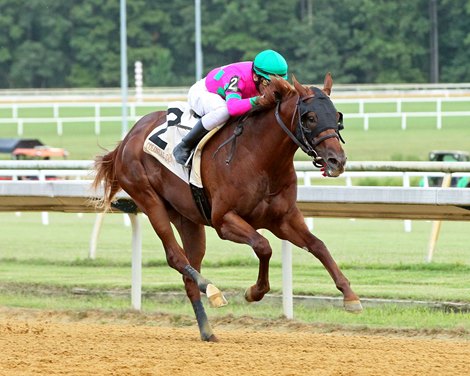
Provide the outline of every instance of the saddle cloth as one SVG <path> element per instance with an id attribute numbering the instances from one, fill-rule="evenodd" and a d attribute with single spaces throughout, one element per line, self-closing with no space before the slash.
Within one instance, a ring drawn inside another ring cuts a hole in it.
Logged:
<path id="1" fill-rule="evenodd" d="M 182 165 L 176 162 L 172 153 L 174 148 L 181 140 L 192 128 L 198 120 L 194 115 L 187 102 L 178 101 L 169 103 L 167 113 L 167 121 L 154 129 L 146 139 L 143 146 L 143 150 L 154 157 L 168 169 L 182 180 L 197 187 L 202 188 L 202 183 L 200 169 L 201 156 L 203 147 L 206 143 L 221 127 L 220 126 L 209 132 L 198 144 L 193 155 L 191 168 Z"/>

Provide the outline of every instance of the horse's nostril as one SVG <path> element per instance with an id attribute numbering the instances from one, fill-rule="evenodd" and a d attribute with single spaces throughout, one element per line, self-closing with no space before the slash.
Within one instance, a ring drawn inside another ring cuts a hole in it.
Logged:
<path id="1" fill-rule="evenodd" d="M 328 158 L 328 164 L 331 166 L 335 166 L 335 167 L 340 165 L 340 162 L 335 158 Z"/>

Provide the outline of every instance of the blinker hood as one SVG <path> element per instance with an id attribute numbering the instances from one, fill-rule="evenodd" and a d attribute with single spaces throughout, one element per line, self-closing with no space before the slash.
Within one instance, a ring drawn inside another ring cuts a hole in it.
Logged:
<path id="1" fill-rule="evenodd" d="M 343 114 L 337 111 L 331 99 L 320 89 L 312 86 L 310 88 L 313 93 L 313 97 L 310 101 L 304 100 L 299 100 L 299 106 L 300 120 L 307 112 L 315 112 L 317 119 L 317 124 L 313 131 L 303 130 L 307 133 L 314 137 L 318 136 L 322 132 L 329 129 L 333 129 L 336 133 L 341 141 L 345 143 L 339 132 L 344 129 L 343 120 Z M 337 114 L 339 114 L 339 118 L 337 120 Z"/>
<path id="2" fill-rule="evenodd" d="M 312 111 L 316 113 L 318 120 L 317 128 L 317 132 L 320 133 L 325 130 L 329 129 L 333 129 L 338 131 L 338 122 L 336 118 L 337 111 L 334 105 L 330 99 L 323 91 L 316 87 L 311 87 L 311 89 L 314 94 L 313 100 L 309 103 L 301 102 L 300 105 L 300 113 L 301 117 L 308 112 Z"/>

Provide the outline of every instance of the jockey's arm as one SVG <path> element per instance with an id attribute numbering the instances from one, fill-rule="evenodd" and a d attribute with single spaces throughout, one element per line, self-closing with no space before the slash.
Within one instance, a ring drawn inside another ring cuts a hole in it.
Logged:
<path id="1" fill-rule="evenodd" d="M 228 86 L 225 91 L 225 97 L 228 111 L 231 116 L 237 116 L 242 115 L 249 111 L 256 104 L 257 96 L 249 98 L 242 99 L 242 92 L 243 88 L 238 76 L 233 76 L 235 77 L 231 77 L 230 82 Z"/>

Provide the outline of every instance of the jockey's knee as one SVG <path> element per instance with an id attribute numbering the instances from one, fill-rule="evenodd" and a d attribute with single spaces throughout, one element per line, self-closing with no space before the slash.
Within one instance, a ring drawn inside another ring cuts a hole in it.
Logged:
<path id="1" fill-rule="evenodd" d="M 230 116 L 228 110 L 226 106 L 221 106 L 214 109 L 208 113 L 203 116 L 202 121 L 204 128 L 208 130 L 211 130 L 224 123 L 228 120 Z"/>

